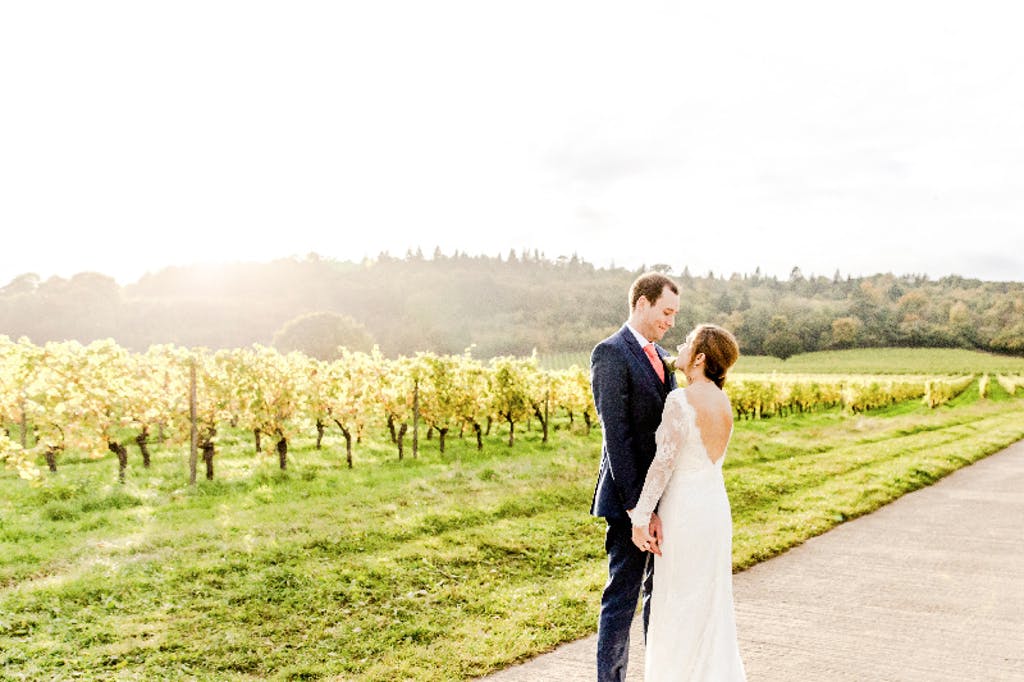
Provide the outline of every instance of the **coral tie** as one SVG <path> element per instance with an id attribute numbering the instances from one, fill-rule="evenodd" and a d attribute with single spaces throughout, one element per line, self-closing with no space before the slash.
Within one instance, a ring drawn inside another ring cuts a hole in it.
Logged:
<path id="1" fill-rule="evenodd" d="M 653 343 L 648 343 L 643 349 L 656 373 L 663 383 L 665 379 L 664 366 L 663 362 L 657 352 Z"/>

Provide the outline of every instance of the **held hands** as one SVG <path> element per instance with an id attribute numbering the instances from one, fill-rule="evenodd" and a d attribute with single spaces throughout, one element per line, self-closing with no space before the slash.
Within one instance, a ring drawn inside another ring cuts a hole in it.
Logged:
<path id="1" fill-rule="evenodd" d="M 660 518 L 656 514 L 652 514 L 650 523 L 648 527 L 638 526 L 634 526 L 632 530 L 632 540 L 637 547 L 645 552 L 651 552 L 658 556 L 662 556 L 661 547 L 663 540 L 662 526 Z"/>

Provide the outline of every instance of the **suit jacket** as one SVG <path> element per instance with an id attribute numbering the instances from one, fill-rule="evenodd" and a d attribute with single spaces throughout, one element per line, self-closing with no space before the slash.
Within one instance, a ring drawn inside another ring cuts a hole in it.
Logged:
<path id="1" fill-rule="evenodd" d="M 665 382 L 660 381 L 647 356 L 628 327 L 624 325 L 617 333 L 602 341 L 594 348 L 591 358 L 591 381 L 594 399 L 603 430 L 601 465 L 591 508 L 591 515 L 613 519 L 627 519 L 626 510 L 634 508 L 639 499 L 647 472 L 656 452 L 655 433 L 661 421 L 662 413 L 668 393 L 676 387 L 675 373 L 665 367 Z M 669 355 L 656 344 L 657 352 L 663 361 Z"/>

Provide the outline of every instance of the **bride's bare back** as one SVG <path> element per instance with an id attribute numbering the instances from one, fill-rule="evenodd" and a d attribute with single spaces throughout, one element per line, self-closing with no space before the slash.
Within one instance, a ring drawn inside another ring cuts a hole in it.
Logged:
<path id="1" fill-rule="evenodd" d="M 709 459 L 717 463 L 725 454 L 731 436 L 733 425 L 733 415 L 730 401 L 724 392 L 712 383 L 700 383 L 684 388 L 687 400 L 695 412 L 695 422 Z"/>

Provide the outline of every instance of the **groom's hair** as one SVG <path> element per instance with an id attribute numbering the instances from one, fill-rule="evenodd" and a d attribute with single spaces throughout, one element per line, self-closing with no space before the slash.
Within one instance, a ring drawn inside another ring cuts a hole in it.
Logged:
<path id="1" fill-rule="evenodd" d="M 669 278 L 661 273 L 649 272 L 641 275 L 634 281 L 630 288 L 629 299 L 630 311 L 634 310 L 637 302 L 641 296 L 645 296 L 652 305 L 660 298 L 666 286 L 675 294 L 679 293 L 678 286 Z"/>

